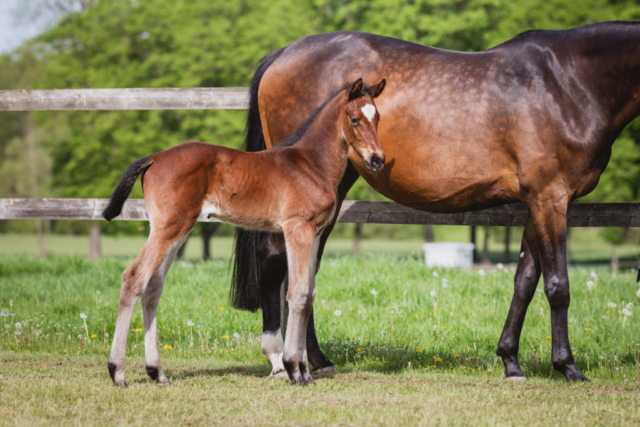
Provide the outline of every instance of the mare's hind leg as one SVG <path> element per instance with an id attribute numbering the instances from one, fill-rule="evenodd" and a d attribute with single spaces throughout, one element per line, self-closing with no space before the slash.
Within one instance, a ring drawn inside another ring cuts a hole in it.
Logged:
<path id="1" fill-rule="evenodd" d="M 130 323 L 134 307 L 138 299 L 146 290 L 149 282 L 176 244 L 192 227 L 193 223 L 186 227 L 155 227 L 140 253 L 131 266 L 126 269 L 123 275 L 122 280 L 119 308 L 108 366 L 109 372 L 115 385 L 126 386 L 124 375 L 124 370 L 126 351 L 126 346 Z"/>
<path id="2" fill-rule="evenodd" d="M 269 233 L 259 240 L 258 256 L 261 261 L 260 268 L 260 281 L 261 305 L 263 320 L 263 331 L 261 343 L 262 353 L 270 360 L 272 367 L 271 378 L 289 378 L 282 361 L 283 349 L 283 339 L 280 324 L 280 313 L 281 309 L 280 292 L 281 285 L 286 275 L 287 266 L 286 253 L 283 234 Z"/>
<path id="3" fill-rule="evenodd" d="M 142 295 L 141 299 L 143 311 L 145 334 L 145 365 L 146 371 L 150 378 L 160 384 L 169 384 L 169 382 L 164 374 L 162 369 L 158 347 L 157 312 L 158 303 L 163 290 L 164 282 L 167 273 L 179 249 L 185 241 L 188 235 L 188 233 L 176 242 L 172 247 L 159 268 L 155 271 Z"/>
<path id="4" fill-rule="evenodd" d="M 588 381 L 576 365 L 573 357 L 568 335 L 568 310 L 570 302 L 570 296 L 566 254 L 566 216 L 569 205 L 567 193 L 563 187 L 555 188 L 549 185 L 544 192 L 538 193 L 527 202 L 529 207 L 538 245 L 544 281 L 544 290 L 550 306 L 551 313 L 552 345 L 552 359 L 553 367 L 564 375 L 569 380 L 575 380 Z"/>
<path id="5" fill-rule="evenodd" d="M 535 233 L 530 217 L 526 224 L 523 236 L 520 256 L 514 282 L 514 292 L 508 316 L 498 345 L 497 354 L 502 358 L 505 368 L 504 378 L 525 379 L 518 360 L 519 342 L 523 324 L 528 307 L 534 295 L 542 271 L 540 263 Z"/>

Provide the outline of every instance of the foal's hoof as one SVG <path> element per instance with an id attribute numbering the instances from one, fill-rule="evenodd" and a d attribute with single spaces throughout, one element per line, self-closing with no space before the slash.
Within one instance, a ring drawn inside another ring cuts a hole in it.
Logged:
<path id="1" fill-rule="evenodd" d="M 116 387 L 127 388 L 128 386 L 126 382 L 127 381 L 122 380 L 118 380 L 120 381 L 114 381 L 114 384 Z"/>
<path id="2" fill-rule="evenodd" d="M 304 377 L 300 376 L 293 378 L 292 380 L 293 384 L 297 386 L 307 386 L 309 382 Z"/>

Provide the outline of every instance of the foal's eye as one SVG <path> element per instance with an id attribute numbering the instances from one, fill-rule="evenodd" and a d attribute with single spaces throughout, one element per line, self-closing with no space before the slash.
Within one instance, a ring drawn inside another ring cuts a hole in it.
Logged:
<path id="1" fill-rule="evenodd" d="M 351 123 L 355 126 L 359 124 L 360 120 L 357 118 L 350 118 Z"/>

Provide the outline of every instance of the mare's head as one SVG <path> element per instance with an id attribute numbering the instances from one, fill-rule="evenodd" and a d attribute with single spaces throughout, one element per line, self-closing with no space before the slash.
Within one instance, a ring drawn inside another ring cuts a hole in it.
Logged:
<path id="1" fill-rule="evenodd" d="M 379 83 L 367 89 L 363 85 L 362 79 L 358 79 L 349 90 L 345 91 L 347 98 L 345 110 L 342 120 L 342 135 L 349 145 L 351 155 L 352 150 L 362 159 L 370 171 L 375 172 L 382 170 L 385 162 L 385 156 L 378 138 L 377 127 L 380 116 L 373 100 L 382 93 L 386 83 L 384 79 Z"/>

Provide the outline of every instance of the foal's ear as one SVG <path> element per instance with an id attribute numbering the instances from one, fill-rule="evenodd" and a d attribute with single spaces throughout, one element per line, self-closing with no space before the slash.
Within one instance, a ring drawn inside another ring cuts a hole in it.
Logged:
<path id="1" fill-rule="evenodd" d="M 377 97 L 382 93 L 386 85 L 386 79 L 383 79 L 381 82 L 375 85 L 370 88 L 370 93 L 373 99 Z"/>
<path id="2" fill-rule="evenodd" d="M 361 95 L 363 84 L 362 78 L 359 78 L 353 85 L 349 93 L 349 99 L 351 100 L 356 98 Z"/>

